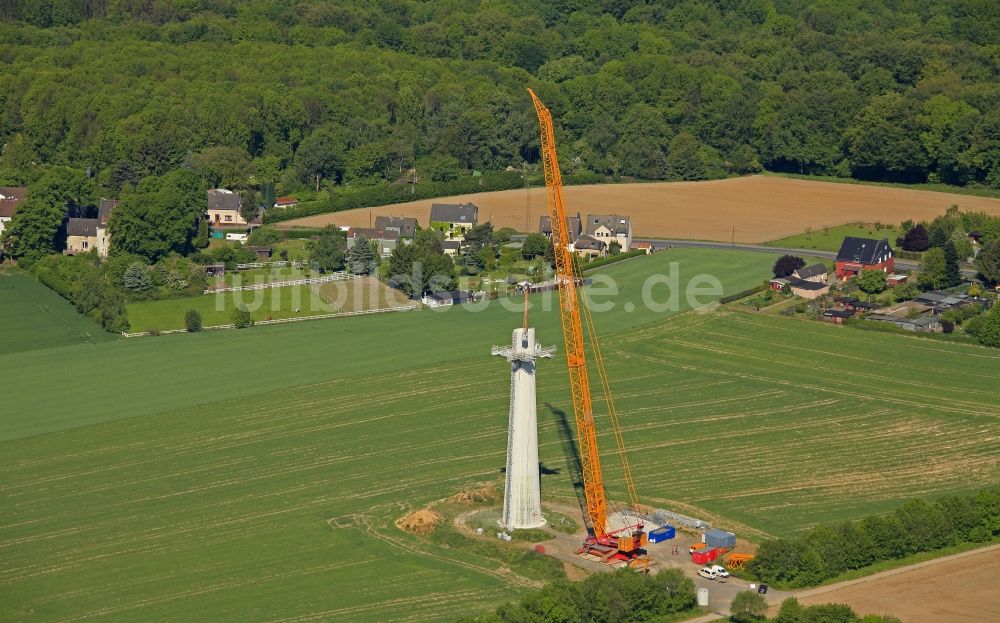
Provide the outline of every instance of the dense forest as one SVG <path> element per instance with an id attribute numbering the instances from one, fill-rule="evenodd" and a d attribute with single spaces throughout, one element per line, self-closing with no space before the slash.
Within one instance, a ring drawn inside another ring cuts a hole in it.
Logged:
<path id="1" fill-rule="evenodd" d="M 700 179 L 763 169 L 895 181 L 1000 186 L 1000 4 L 992 0 L 602 0 L 433 0 L 17 0 L 0 4 L 0 184 L 31 184 L 45 164 L 91 169 L 100 192 L 110 195 L 183 166 L 196 172 L 205 186 L 224 185 L 250 194 L 275 184 L 278 193 L 340 195 L 403 178 L 415 167 L 419 178 L 436 184 L 537 162 L 537 128 L 524 87 L 533 85 L 556 115 L 565 173 L 629 179 Z"/>

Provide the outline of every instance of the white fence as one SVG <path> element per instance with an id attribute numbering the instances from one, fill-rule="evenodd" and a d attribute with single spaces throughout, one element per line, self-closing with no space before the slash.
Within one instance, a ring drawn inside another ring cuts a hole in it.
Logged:
<path id="1" fill-rule="evenodd" d="M 279 268 L 288 266 L 293 267 L 301 267 L 307 265 L 307 262 L 295 260 L 297 261 L 285 261 L 263 262 L 239 263 L 235 266 L 241 270 L 245 269 L 264 268 Z"/>
<path id="2" fill-rule="evenodd" d="M 254 326 L 279 324 L 324 319 L 343 317 L 367 315 L 391 312 L 406 311 L 417 309 L 417 304 L 359 311 L 341 312 L 301 317 L 295 317 L 258 321 L 254 322 Z M 232 323 L 223 325 L 215 325 L 203 327 L 203 331 L 236 328 Z M 129 338 L 149 336 L 150 332 L 142 332 L 132 333 L 122 332 L 123 337 Z M 187 329 L 177 329 L 157 332 L 157 335 L 164 335 L 182 333 L 188 333 Z"/>
<path id="3" fill-rule="evenodd" d="M 229 292 L 258 290 L 324 283 L 335 281 L 346 281 L 359 278 L 359 276 L 344 272 L 339 272 L 319 277 L 298 279 L 296 280 L 272 281 L 241 286 L 232 286 L 223 288 L 211 289 L 206 289 L 202 294 L 211 294 L 223 292 Z"/>

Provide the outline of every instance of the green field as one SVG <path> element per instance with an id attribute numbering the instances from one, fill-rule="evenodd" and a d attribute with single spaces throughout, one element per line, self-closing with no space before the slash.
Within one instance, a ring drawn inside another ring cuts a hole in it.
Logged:
<path id="1" fill-rule="evenodd" d="M 895 239 L 900 233 L 896 224 L 883 224 L 882 228 L 868 227 L 858 224 L 846 224 L 838 226 L 821 228 L 765 243 L 768 245 L 781 248 L 810 249 L 835 252 L 839 250 L 845 236 L 849 236 L 880 239 L 887 238 L 891 245 L 895 245 Z"/>
<path id="2" fill-rule="evenodd" d="M 498 563 L 399 532 L 391 523 L 403 513 L 478 482 L 498 482 L 504 461 L 509 374 L 506 362 L 488 355 L 491 344 L 506 343 L 521 314 L 494 304 L 479 312 L 459 308 L 59 348 L 0 356 L 0 372 L 8 383 L 0 446 L 0 620 L 83 620 L 447 620 L 509 600 L 532 579 L 497 570 Z M 682 284 L 698 273 L 716 273 L 729 294 L 767 278 L 773 255 L 680 249 L 605 267 L 621 289 L 610 311 L 595 313 L 642 501 L 709 518 L 724 517 L 743 534 L 790 534 L 817 521 L 852 517 L 892 507 L 902 498 L 973 490 L 1000 477 L 1000 441 L 995 386 L 1000 373 L 1000 351 L 727 311 L 655 312 L 639 306 L 643 280 L 679 261 Z M 539 364 L 539 435 L 545 500 L 571 501 L 573 497 L 565 363 L 558 355 Z M 608 423 L 599 417 L 602 453 L 612 498 L 623 496 Z M 531 315 L 542 342 L 562 345 L 556 312 L 537 309 Z"/>
<path id="3" fill-rule="evenodd" d="M 83 343 L 93 344 L 116 339 L 113 335 L 106 333 L 93 321 L 80 315 L 71 304 L 30 276 L 16 270 L 2 270 L 0 274 L 0 355 Z"/>
<path id="4" fill-rule="evenodd" d="M 161 331 L 185 328 L 184 318 L 188 310 L 195 309 L 201 313 L 204 326 L 231 324 L 231 313 L 238 304 L 246 305 L 255 321 L 331 313 L 335 310 L 318 295 L 318 286 L 292 286 L 288 287 L 240 292 L 226 292 L 174 299 L 136 302 L 127 304 L 130 331 L 139 332 L 154 329 Z"/>

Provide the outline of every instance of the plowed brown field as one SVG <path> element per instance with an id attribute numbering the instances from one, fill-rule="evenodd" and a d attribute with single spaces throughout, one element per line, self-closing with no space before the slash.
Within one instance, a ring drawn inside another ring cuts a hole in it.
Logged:
<path id="1" fill-rule="evenodd" d="M 1000 214 L 1000 199 L 898 188 L 813 181 L 767 176 L 751 176 L 717 181 L 575 186 L 564 188 L 565 203 L 569 213 L 616 213 L 631 216 L 635 236 L 705 240 L 728 241 L 735 235 L 736 242 L 759 243 L 814 229 L 857 221 L 895 223 L 908 219 L 931 219 L 942 213 L 952 204 L 959 204 L 962 209 Z M 367 227 L 379 215 L 415 216 L 422 226 L 427 226 L 431 202 L 474 202 L 480 209 L 480 221 L 491 220 L 496 227 L 511 227 L 519 231 L 537 231 L 539 216 L 546 213 L 544 188 L 534 188 L 527 190 L 498 191 L 338 212 L 284 222 L 280 226 L 323 226 L 329 224 Z"/>
<path id="2" fill-rule="evenodd" d="M 980 621 L 995 620 L 1000 608 L 1000 591 L 996 590 L 997 577 L 1000 572 L 1000 549 L 992 549 L 964 556 L 917 565 L 831 587 L 807 591 L 808 596 L 798 598 L 804 604 L 845 603 L 861 615 L 874 614 L 892 614 L 906 623 L 976 623 Z"/>

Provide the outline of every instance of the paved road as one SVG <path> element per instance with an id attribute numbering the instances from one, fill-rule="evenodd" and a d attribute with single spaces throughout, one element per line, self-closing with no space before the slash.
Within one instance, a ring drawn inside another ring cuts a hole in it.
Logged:
<path id="1" fill-rule="evenodd" d="M 736 244 L 717 242 L 681 240 L 633 238 L 633 242 L 648 242 L 656 249 L 692 247 L 725 250 L 736 250 L 765 253 L 780 254 L 806 255 L 831 260 L 836 259 L 836 252 L 808 249 L 774 247 L 761 245 Z M 915 270 L 919 268 L 919 261 L 896 258 L 895 264 L 899 269 Z M 962 278 L 973 279 L 977 275 L 975 270 L 962 268 Z"/>

